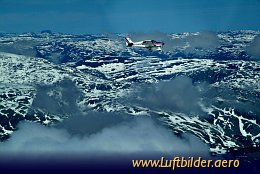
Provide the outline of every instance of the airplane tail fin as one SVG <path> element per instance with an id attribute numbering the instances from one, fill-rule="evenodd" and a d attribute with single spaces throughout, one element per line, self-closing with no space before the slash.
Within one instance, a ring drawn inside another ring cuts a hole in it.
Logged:
<path id="1" fill-rule="evenodd" d="M 125 38 L 126 44 L 126 46 L 130 47 L 133 46 L 134 42 L 129 38 L 127 37 Z"/>

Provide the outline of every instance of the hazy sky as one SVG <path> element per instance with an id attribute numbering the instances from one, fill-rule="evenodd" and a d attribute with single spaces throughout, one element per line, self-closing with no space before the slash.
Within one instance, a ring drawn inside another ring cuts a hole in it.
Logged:
<path id="1" fill-rule="evenodd" d="M 96 33 L 111 32 L 115 33 L 122 32 L 145 32 L 158 31 L 171 33 L 174 32 L 197 31 L 208 31 L 248 29 L 260 30 L 260 17 L 259 13 L 260 7 L 260 0 L 217 0 L 213 1 L 205 0 L 0 0 L 0 32 L 16 32 L 39 31 L 46 29 L 50 29 L 57 32 L 72 33 Z"/>

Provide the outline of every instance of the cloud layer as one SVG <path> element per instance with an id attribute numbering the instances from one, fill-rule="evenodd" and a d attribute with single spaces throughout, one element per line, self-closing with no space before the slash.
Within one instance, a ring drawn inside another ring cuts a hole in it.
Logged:
<path id="1" fill-rule="evenodd" d="M 163 127 L 160 126 L 150 119 L 146 118 L 139 118 L 128 122 L 123 122 L 114 126 L 105 128 L 97 132 L 90 135 L 86 135 L 82 137 L 73 135 L 64 129 L 48 127 L 34 123 L 24 122 L 19 124 L 19 131 L 14 132 L 9 140 L 0 144 L 0 154 L 17 154 L 21 153 L 30 154 L 47 153 L 45 152 L 54 153 L 65 153 L 76 152 L 89 154 L 116 153 L 137 153 L 154 152 L 169 153 L 173 152 L 183 154 L 199 153 L 208 154 L 208 147 L 202 142 L 193 136 L 189 135 L 185 135 L 181 138 L 174 135 L 169 131 Z"/>
<path id="2" fill-rule="evenodd" d="M 257 35 L 248 47 L 247 46 L 246 52 L 254 58 L 254 59 L 259 60 L 260 60 L 260 35 L 258 35 L 258 37 Z"/>
<path id="3" fill-rule="evenodd" d="M 138 97 L 138 101 L 137 102 L 144 106 L 148 107 L 152 109 L 163 110 L 168 110 L 176 112 L 194 113 L 196 114 L 201 113 L 201 109 L 198 103 L 200 95 L 198 89 L 193 85 L 192 80 L 191 78 L 184 76 L 179 76 L 170 81 L 164 82 L 166 81 L 161 81 L 157 84 L 151 85 L 145 85 L 141 87 L 141 92 L 137 93 Z"/>

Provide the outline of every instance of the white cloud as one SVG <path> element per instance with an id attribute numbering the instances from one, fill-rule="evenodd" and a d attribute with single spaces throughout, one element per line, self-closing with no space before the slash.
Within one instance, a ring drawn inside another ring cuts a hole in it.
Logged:
<path id="1" fill-rule="evenodd" d="M 159 83 L 152 85 L 146 85 L 142 86 L 140 92 L 137 94 L 140 99 L 139 103 L 144 106 L 155 109 L 160 110 L 167 110 L 180 112 L 200 114 L 203 114 L 201 109 L 198 103 L 200 96 L 200 94 L 196 86 L 192 84 L 192 79 L 188 77 L 184 76 L 179 76 L 170 81 L 160 81 Z"/>
<path id="2" fill-rule="evenodd" d="M 254 59 L 259 60 L 260 60 L 260 36 L 256 36 L 249 46 L 247 47 L 246 52 L 254 58 Z"/>
<path id="3" fill-rule="evenodd" d="M 12 134 L 10 139 L 4 142 L 0 143 L 0 154 L 16 154 L 23 153 L 34 154 L 50 152 L 51 153 L 65 153 L 76 152 L 89 154 L 118 153 L 147 153 L 152 152 L 185 154 L 202 153 L 207 155 L 209 151 L 207 146 L 196 137 L 189 135 L 183 135 L 182 138 L 176 136 L 171 132 L 165 128 L 156 124 L 155 122 L 147 118 L 135 119 L 129 122 L 123 122 L 115 126 L 110 127 L 93 134 L 81 137 L 70 134 L 64 129 L 60 129 L 41 125 L 35 123 L 27 122 L 20 123 L 19 129 Z"/>

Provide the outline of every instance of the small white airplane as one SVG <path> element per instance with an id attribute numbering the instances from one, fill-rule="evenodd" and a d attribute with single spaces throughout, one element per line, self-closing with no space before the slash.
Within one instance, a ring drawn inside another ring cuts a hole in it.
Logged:
<path id="1" fill-rule="evenodd" d="M 137 42 L 133 42 L 130 38 L 127 37 L 125 38 L 126 42 L 126 46 L 129 47 L 135 47 L 146 48 L 150 51 L 156 50 L 161 51 L 162 49 L 163 44 L 164 46 L 164 42 L 158 42 L 154 40 L 146 40 Z"/>

